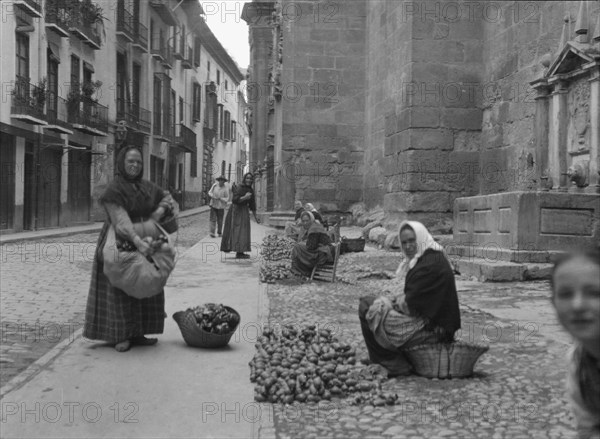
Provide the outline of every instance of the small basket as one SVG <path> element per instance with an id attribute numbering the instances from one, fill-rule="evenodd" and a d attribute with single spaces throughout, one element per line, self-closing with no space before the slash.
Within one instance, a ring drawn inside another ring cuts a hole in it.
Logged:
<path id="1" fill-rule="evenodd" d="M 463 378 L 471 376 L 473 373 L 474 365 L 482 354 L 489 350 L 489 346 L 471 344 L 459 341 L 460 342 L 431 344 L 419 345 L 402 351 L 407 355 L 417 374 L 429 378 Z"/>
<path id="2" fill-rule="evenodd" d="M 178 223 L 177 216 L 173 213 L 161 219 L 160 224 L 168 234 L 172 234 L 176 232 L 178 229 Z"/>
<path id="3" fill-rule="evenodd" d="M 208 348 L 218 348 L 226 346 L 235 332 L 239 324 L 240 318 L 240 314 L 231 307 L 223 306 L 230 312 L 238 316 L 238 322 L 234 328 L 229 333 L 223 334 L 217 334 L 208 332 L 202 329 L 197 322 L 193 312 L 188 310 L 184 311 L 180 311 L 173 314 L 173 318 L 178 325 L 186 344 L 193 347 Z"/>
<path id="4" fill-rule="evenodd" d="M 364 251 L 366 241 L 364 237 L 356 238 L 352 239 L 344 237 L 342 237 L 341 244 L 340 253 L 356 252 L 360 252 Z"/>

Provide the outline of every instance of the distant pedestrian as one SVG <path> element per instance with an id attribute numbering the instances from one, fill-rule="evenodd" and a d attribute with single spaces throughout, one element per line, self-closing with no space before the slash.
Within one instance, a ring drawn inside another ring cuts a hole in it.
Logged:
<path id="1" fill-rule="evenodd" d="M 233 185 L 232 192 L 232 204 L 229 209 L 226 216 L 221 243 L 221 251 L 227 253 L 232 251 L 236 251 L 236 258 L 241 259 L 247 259 L 251 256 L 245 253 L 251 250 L 250 210 L 252 213 L 258 225 L 260 221 L 256 216 L 256 207 L 255 196 L 253 188 L 254 177 L 252 173 L 248 173 L 243 176 L 242 185 Z"/>
<path id="2" fill-rule="evenodd" d="M 117 156 L 117 175 L 100 198 L 100 202 L 109 215 L 100 233 L 92 267 L 92 274 L 87 303 L 83 336 L 89 339 L 105 341 L 114 344 L 117 351 L 122 352 L 129 350 L 132 345 L 152 345 L 157 342 L 157 338 L 146 338 L 144 334 L 159 334 L 163 332 L 165 316 L 164 292 L 146 299 L 136 299 L 110 284 L 103 272 L 104 263 L 102 258 L 103 250 L 110 227 L 114 227 L 116 235 L 122 242 L 130 242 L 137 250 L 147 257 L 153 254 L 152 247 L 137 234 L 138 225 L 150 219 L 157 221 L 174 208 L 174 201 L 169 193 L 148 180 L 143 179 L 143 163 L 141 151 L 132 145 L 122 149 Z"/>
<path id="3" fill-rule="evenodd" d="M 225 184 L 228 180 L 223 176 L 219 176 L 209 191 L 210 203 L 210 216 L 209 220 L 210 230 L 210 236 L 214 238 L 215 236 L 215 230 L 220 238 L 222 236 L 222 232 L 224 212 L 230 199 L 230 190 L 229 186 Z"/>
<path id="4" fill-rule="evenodd" d="M 572 254 L 555 264 L 552 276 L 553 302 L 559 321 L 575 341 L 575 346 L 568 352 L 569 368 L 567 376 L 567 394 L 575 419 L 580 438 L 600 438 L 600 251 L 593 250 L 586 253 Z"/>

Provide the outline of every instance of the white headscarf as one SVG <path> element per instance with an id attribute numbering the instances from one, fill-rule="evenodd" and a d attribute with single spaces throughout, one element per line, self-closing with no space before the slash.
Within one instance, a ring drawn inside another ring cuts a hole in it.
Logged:
<path id="1" fill-rule="evenodd" d="M 415 233 L 416 237 L 417 250 L 414 256 L 409 260 L 402 248 L 402 253 L 404 254 L 404 258 L 397 269 L 396 274 L 399 277 L 405 277 L 409 270 L 413 268 L 426 250 L 430 249 L 442 252 L 446 256 L 443 247 L 437 243 L 422 223 L 414 221 L 403 221 L 400 225 L 398 231 L 398 236 L 404 226 L 410 226 Z"/>

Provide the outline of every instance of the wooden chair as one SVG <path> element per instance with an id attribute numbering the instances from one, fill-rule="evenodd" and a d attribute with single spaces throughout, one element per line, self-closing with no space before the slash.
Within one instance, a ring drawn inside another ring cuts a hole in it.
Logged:
<path id="1" fill-rule="evenodd" d="M 334 261 L 320 266 L 315 266 L 312 271 L 310 280 L 315 280 L 327 282 L 335 282 L 336 276 L 336 270 L 339 257 L 341 244 L 340 242 L 333 243 L 334 250 Z"/>

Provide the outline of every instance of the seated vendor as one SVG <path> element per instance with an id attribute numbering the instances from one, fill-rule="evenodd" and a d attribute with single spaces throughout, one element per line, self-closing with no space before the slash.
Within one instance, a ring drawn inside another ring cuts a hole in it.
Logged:
<path id="1" fill-rule="evenodd" d="M 285 236 L 289 237 L 293 239 L 297 239 L 300 233 L 302 228 L 300 216 L 305 210 L 303 206 L 301 201 L 296 200 L 294 206 L 295 212 L 295 216 L 294 221 L 287 221 L 285 224 Z"/>
<path id="2" fill-rule="evenodd" d="M 368 296 L 360 298 L 359 309 L 359 317 L 363 335 L 371 363 L 379 364 L 387 369 L 389 377 L 411 374 L 412 366 L 401 350 L 422 344 L 453 341 L 455 333 L 461 326 L 458 300 L 453 271 L 441 245 L 437 244 L 422 223 L 411 221 L 405 221 L 400 225 L 399 232 L 401 247 L 404 258 L 395 274 L 404 282 L 404 291 L 394 298 Z"/>
<path id="3" fill-rule="evenodd" d="M 320 212 L 315 208 L 313 204 L 307 202 L 304 206 L 305 211 L 311 212 L 314 217 L 314 219 L 320 223 L 320 224 L 325 226 L 325 223 L 323 218 Z"/>
<path id="4" fill-rule="evenodd" d="M 333 261 L 334 252 L 331 240 L 327 232 L 321 224 L 317 222 L 311 212 L 306 211 L 301 214 L 301 222 L 304 232 L 299 237 L 299 241 L 292 250 L 292 271 L 297 275 L 310 276 L 314 267 L 320 265 Z"/>

